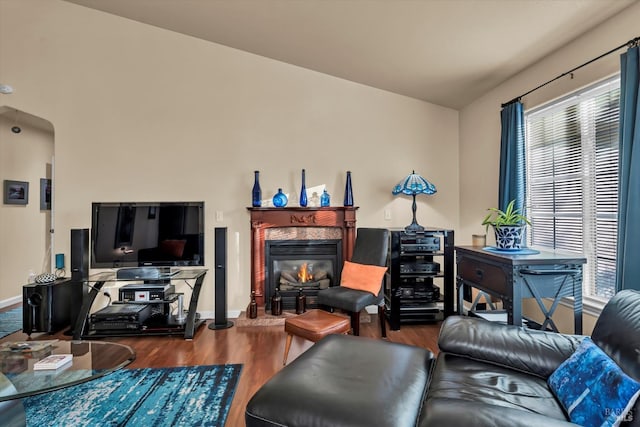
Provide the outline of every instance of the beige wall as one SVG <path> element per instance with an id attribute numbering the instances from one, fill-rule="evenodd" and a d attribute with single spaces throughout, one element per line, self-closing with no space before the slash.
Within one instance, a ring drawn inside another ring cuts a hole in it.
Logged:
<path id="1" fill-rule="evenodd" d="M 459 244 L 470 243 L 472 234 L 485 231 L 480 224 L 488 207 L 497 206 L 500 138 L 500 105 L 551 79 L 639 35 L 640 4 L 635 4 L 618 15 L 533 66 L 522 72 L 461 110 L 460 115 L 460 226 L 456 239 Z M 615 53 L 575 72 L 573 79 L 566 77 L 524 98 L 525 109 L 531 108 L 610 75 L 619 71 L 619 54 Z M 562 306 L 560 316 L 564 331 L 568 328 L 570 313 Z M 533 314 L 536 306 L 530 302 L 526 309 Z M 592 319 L 585 319 L 586 326 L 592 324 Z M 488 242 L 493 243 L 493 236 L 488 236 Z"/>
<path id="2" fill-rule="evenodd" d="M 391 196 L 391 187 L 414 169 L 436 183 L 438 194 L 418 198 L 418 222 L 427 225 L 457 228 L 460 198 L 458 176 L 458 112 L 157 28 L 56 0 L 1 0 L 0 5 L 0 81 L 13 86 L 15 93 L 0 99 L 0 106 L 10 96 L 12 105 L 50 121 L 55 128 L 55 251 L 69 255 L 69 229 L 90 227 L 90 203 L 96 201 L 144 201 L 205 200 L 206 206 L 206 265 L 209 269 L 199 307 L 204 312 L 213 312 L 213 227 L 229 227 L 228 306 L 231 311 L 244 309 L 248 301 L 250 282 L 250 225 L 246 208 L 249 204 L 254 170 L 260 170 L 263 195 L 272 196 L 279 188 L 296 195 L 300 189 L 300 169 L 307 169 L 307 186 L 326 184 L 334 205 L 342 203 L 345 172 L 351 169 L 359 226 L 405 226 L 411 221 L 410 198 Z M 222 212 L 222 221 L 216 223 L 216 211 Z M 391 220 L 384 220 L 384 210 L 390 211 Z"/>
<path id="3" fill-rule="evenodd" d="M 47 131 L 16 119 L 21 116 L 15 109 L 0 108 L 0 123 L 0 180 L 4 189 L 4 180 L 24 181 L 29 183 L 28 205 L 0 204 L 0 273 L 0 305 L 21 301 L 22 285 L 26 284 L 30 273 L 38 274 L 45 271 L 49 272 L 51 266 L 49 253 L 50 237 L 51 211 L 40 210 L 40 178 L 51 178 L 51 166 L 54 149 L 52 131 Z M 18 135 L 10 131 L 15 124 L 23 130 Z"/>

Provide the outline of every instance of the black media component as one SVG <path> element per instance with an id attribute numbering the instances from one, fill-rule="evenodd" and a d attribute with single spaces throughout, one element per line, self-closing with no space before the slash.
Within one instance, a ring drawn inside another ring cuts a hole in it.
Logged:
<path id="1" fill-rule="evenodd" d="M 397 288 L 398 295 L 406 304 L 412 301 L 410 300 L 420 300 L 426 302 L 436 302 L 440 300 L 441 295 L 440 288 L 429 284 L 419 283 L 407 283 L 407 286 L 402 286 Z"/>
<path id="2" fill-rule="evenodd" d="M 417 262 L 412 262 L 400 264 L 400 273 L 405 274 L 410 274 L 414 273 L 417 274 L 421 274 L 438 273 L 440 270 L 440 264 L 436 262 L 419 261 Z"/>
<path id="3" fill-rule="evenodd" d="M 91 258 L 91 268 L 198 266 L 204 266 L 204 202 L 140 202 L 136 203 L 92 203 Z"/>
<path id="4" fill-rule="evenodd" d="M 76 281 L 87 281 L 89 274 L 89 229 L 71 229 L 71 278 Z"/>
<path id="5" fill-rule="evenodd" d="M 409 233 L 401 237 L 401 252 L 409 254 L 424 252 L 436 252 L 440 250 L 440 238 L 436 236 L 424 236 L 423 234 L 413 233 Z"/>
<path id="6" fill-rule="evenodd" d="M 151 316 L 151 306 L 146 304 L 112 304 L 94 313 L 90 317 L 91 321 L 91 325 L 90 329 L 103 331 L 108 330 L 139 330 L 143 328 L 143 324 Z"/>
<path id="7" fill-rule="evenodd" d="M 175 285 L 167 283 L 163 284 L 131 284 L 125 285 L 119 288 L 119 300 L 123 302 L 136 302 L 159 301 L 165 301 L 170 300 L 174 297 L 175 291 Z"/>
<path id="8" fill-rule="evenodd" d="M 178 273 L 178 269 L 172 272 L 166 269 L 162 269 L 154 267 L 131 267 L 129 268 L 121 268 L 115 273 L 118 280 L 134 280 L 157 281 L 167 279 Z"/>
<path id="9" fill-rule="evenodd" d="M 214 316 L 214 321 L 209 324 L 208 328 L 213 330 L 230 328 L 235 324 L 227 319 L 227 299 L 226 295 L 227 281 L 226 271 L 227 267 L 227 227 L 219 227 L 214 229 L 214 249 L 215 253 L 214 258 L 215 271 L 214 298 L 215 309 Z"/>
<path id="10" fill-rule="evenodd" d="M 23 286 L 23 332 L 30 336 L 34 332 L 54 333 L 74 323 L 77 316 L 77 308 L 82 304 L 82 284 L 68 279 L 59 279 L 54 282 L 43 284 L 34 283 Z"/>

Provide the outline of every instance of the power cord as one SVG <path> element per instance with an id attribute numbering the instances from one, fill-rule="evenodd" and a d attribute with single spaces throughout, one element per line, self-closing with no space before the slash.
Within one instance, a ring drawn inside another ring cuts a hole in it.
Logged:
<path id="1" fill-rule="evenodd" d="M 108 305 L 111 305 L 112 299 L 110 293 L 106 291 L 102 291 L 99 289 L 88 283 L 85 284 L 91 289 L 97 292 L 102 292 L 103 295 L 108 298 Z"/>

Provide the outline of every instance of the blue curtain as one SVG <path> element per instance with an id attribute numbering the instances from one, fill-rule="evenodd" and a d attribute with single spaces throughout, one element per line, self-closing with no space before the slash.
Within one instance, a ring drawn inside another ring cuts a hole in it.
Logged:
<path id="1" fill-rule="evenodd" d="M 640 289 L 640 229 L 640 113 L 639 74 L 640 66 L 638 45 L 631 48 L 621 56 L 620 131 L 619 190 L 617 269 L 616 289 Z"/>
<path id="2" fill-rule="evenodd" d="M 525 154 L 524 131 L 524 121 L 523 106 L 521 102 L 515 101 L 503 106 L 501 113 L 501 142 L 499 188 L 499 209 L 505 210 L 508 204 L 512 200 L 516 200 L 514 206 L 524 213 L 525 193 Z"/>

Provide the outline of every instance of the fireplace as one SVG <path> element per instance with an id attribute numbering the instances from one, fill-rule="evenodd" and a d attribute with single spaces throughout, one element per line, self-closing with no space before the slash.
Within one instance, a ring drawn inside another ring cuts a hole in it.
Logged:
<path id="1" fill-rule="evenodd" d="M 320 269 L 329 271 L 331 286 L 336 285 L 344 260 L 350 260 L 355 242 L 356 211 L 358 207 L 314 207 L 308 208 L 296 207 L 286 208 L 247 208 L 251 216 L 251 291 L 255 291 L 256 299 L 260 307 L 267 305 L 274 290 L 274 283 L 279 283 L 282 269 L 289 270 L 299 269 L 305 259 L 312 262 L 314 271 Z M 282 256 L 282 252 L 292 248 L 300 253 L 293 256 Z M 314 264 L 321 261 L 332 264 L 332 268 Z M 329 256 L 327 246 L 332 246 L 331 250 L 336 253 Z M 274 261 L 279 261 L 274 266 Z"/>
<path id="2" fill-rule="evenodd" d="M 282 309 L 287 310 L 294 310 L 296 297 L 300 291 L 306 296 L 306 308 L 317 308 L 317 291 L 336 285 L 342 269 L 342 239 L 315 239 L 313 240 L 265 240 L 265 257 L 266 270 L 265 281 L 265 304 L 266 310 L 270 310 L 270 297 L 279 288 L 282 299 Z"/>

